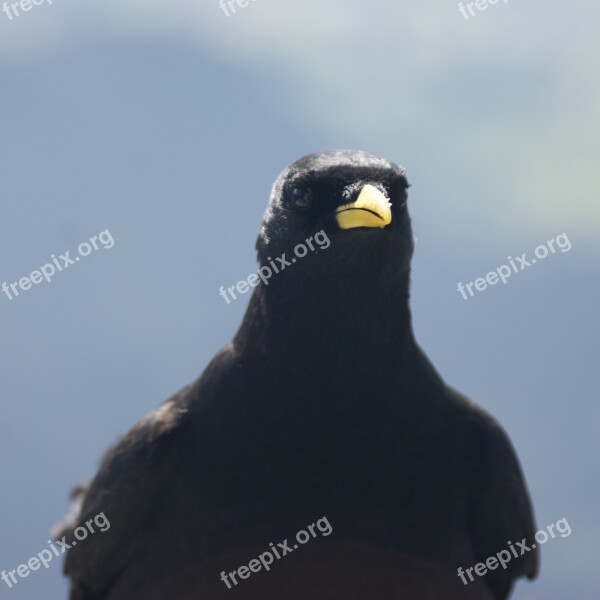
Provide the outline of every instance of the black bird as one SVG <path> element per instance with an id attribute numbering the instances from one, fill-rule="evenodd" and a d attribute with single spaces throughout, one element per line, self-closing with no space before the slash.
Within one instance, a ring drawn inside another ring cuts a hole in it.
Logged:
<path id="1" fill-rule="evenodd" d="M 401 166 L 359 150 L 308 154 L 285 169 L 275 181 L 256 245 L 260 264 L 271 271 L 270 279 L 248 281 L 254 288 L 245 317 L 233 341 L 216 355 L 199 379 L 144 418 L 107 453 L 94 480 L 82 494 L 82 505 L 75 520 L 64 527 L 65 542 L 75 541 L 74 530 L 102 512 L 111 523 L 107 532 L 90 535 L 68 551 L 64 569 L 71 580 L 71 600 L 174 599 L 411 599 L 506 599 L 517 578 L 537 575 L 537 552 L 532 549 L 481 575 L 469 568 L 524 540 L 529 548 L 535 531 L 530 503 L 516 455 L 504 431 L 493 418 L 445 384 L 414 340 L 409 307 L 409 278 L 413 239 L 407 207 L 407 179 Z"/>

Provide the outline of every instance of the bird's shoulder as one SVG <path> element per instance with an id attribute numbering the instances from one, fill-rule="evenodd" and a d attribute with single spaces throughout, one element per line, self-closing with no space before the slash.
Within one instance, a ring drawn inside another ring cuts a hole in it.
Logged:
<path id="1" fill-rule="evenodd" d="M 449 396 L 463 416 L 470 440 L 469 451 L 477 460 L 474 472 L 477 485 L 474 490 L 471 532 L 475 552 L 482 561 L 505 549 L 508 541 L 515 543 L 526 539 L 529 544 L 534 540 L 535 526 L 532 505 L 517 454 L 508 435 L 500 423 L 489 413 L 455 390 L 449 390 Z M 492 587 L 502 593 L 508 588 L 512 579 L 522 576 L 535 577 L 538 569 L 538 553 L 534 546 L 527 553 L 512 562 L 504 572 L 491 574 Z"/>
<path id="2" fill-rule="evenodd" d="M 101 462 L 96 476 L 88 492 L 88 496 L 97 487 L 108 484 L 113 488 L 119 484 L 130 485 L 132 476 L 139 478 L 145 467 L 156 471 L 159 462 L 169 454 L 172 448 L 189 442 L 188 430 L 193 429 L 196 437 L 202 428 L 198 426 L 209 418 L 210 407 L 230 394 L 226 384 L 227 374 L 231 372 L 233 352 L 229 345 L 218 352 L 198 379 L 169 398 L 141 419 L 106 452 Z"/>
<path id="3" fill-rule="evenodd" d="M 449 386 L 445 386 L 445 399 L 447 404 L 452 407 L 454 418 L 461 422 L 464 428 L 464 433 L 472 443 L 479 444 L 479 450 L 482 451 L 487 449 L 494 452 L 498 451 L 505 453 L 514 454 L 514 450 L 507 432 L 496 418 L 489 412 L 463 394 Z M 485 459 L 485 453 L 481 456 Z"/>
<path id="4" fill-rule="evenodd" d="M 107 586 L 129 561 L 144 551 L 147 537 L 157 528 L 164 528 L 164 523 L 157 523 L 154 516 L 165 502 L 166 494 L 179 494 L 179 486 L 186 484 L 193 469 L 195 477 L 201 478 L 202 461 L 198 460 L 203 448 L 210 445 L 212 427 L 201 425 L 210 421 L 210 408 L 223 394 L 227 394 L 227 386 L 219 385 L 218 381 L 231 365 L 231 351 L 225 348 L 216 355 L 200 378 L 171 397 L 140 420 L 105 453 L 95 476 L 89 485 L 79 488 L 79 505 L 72 518 L 63 524 L 59 537 L 65 535 L 68 543 L 72 543 L 74 530 L 100 514 L 104 514 L 111 527 L 104 533 L 97 533 L 67 552 L 65 571 L 72 579 L 73 585 L 99 592 Z M 203 436 L 210 439 L 202 441 Z"/>

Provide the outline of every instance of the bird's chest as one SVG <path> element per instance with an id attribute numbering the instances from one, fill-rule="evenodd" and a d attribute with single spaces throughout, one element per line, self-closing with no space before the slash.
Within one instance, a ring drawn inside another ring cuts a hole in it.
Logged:
<path id="1" fill-rule="evenodd" d="M 410 406 L 412 398 L 408 395 L 397 403 L 390 403 L 379 389 L 353 388 L 331 381 L 326 385 L 300 390 L 289 390 L 287 396 L 267 410 L 254 412 L 254 422 L 247 421 L 240 432 L 242 452 L 246 466 L 253 473 L 258 486 L 267 489 L 273 480 L 279 481 L 279 494 L 308 501 L 334 501 L 344 498 L 346 505 L 351 497 L 356 506 L 364 506 L 369 497 L 382 495 L 397 503 L 421 476 L 423 470 L 435 460 L 436 444 L 430 431 L 423 427 L 415 411 L 400 409 L 401 403 Z"/>

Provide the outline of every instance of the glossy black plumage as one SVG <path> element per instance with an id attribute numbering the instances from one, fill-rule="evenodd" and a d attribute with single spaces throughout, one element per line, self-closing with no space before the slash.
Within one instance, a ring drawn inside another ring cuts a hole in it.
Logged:
<path id="1" fill-rule="evenodd" d="M 284 170 L 275 183 L 256 245 L 262 265 L 323 229 L 331 245 L 308 254 L 255 289 L 241 327 L 232 342 L 216 355 L 201 377 L 140 422 L 106 456 L 83 501 L 80 523 L 103 511 L 112 524 L 108 532 L 90 537 L 67 554 L 66 571 L 72 581 L 72 600 L 227 598 L 354 599 L 504 599 L 516 578 L 536 575 L 537 553 L 533 551 L 465 587 L 455 573 L 458 567 L 468 568 L 505 548 L 507 541 L 532 540 L 534 529 L 530 504 L 516 457 L 504 432 L 492 418 L 444 383 L 413 339 L 409 306 L 409 277 L 413 240 L 406 202 L 407 181 L 403 170 L 389 161 L 361 152 L 343 151 L 308 155 Z M 229 591 L 219 578 L 222 570 L 231 571 L 325 515 L 332 525 L 332 535 L 315 539 Z M 334 209 L 354 199 L 364 184 L 378 186 L 392 201 L 392 223 L 384 228 L 339 229 Z M 309 191 L 310 205 L 297 208 L 292 202 L 299 190 Z"/>

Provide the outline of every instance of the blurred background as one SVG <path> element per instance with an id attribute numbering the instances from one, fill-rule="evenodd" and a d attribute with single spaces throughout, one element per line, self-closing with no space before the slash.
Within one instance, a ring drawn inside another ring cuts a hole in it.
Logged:
<path id="1" fill-rule="evenodd" d="M 108 228 L 115 242 L 12 300 L 0 292 L 0 569 L 13 570 L 46 547 L 49 528 L 66 513 L 70 488 L 93 475 L 103 451 L 143 415 L 200 374 L 210 357 L 235 333 L 249 297 L 227 305 L 217 292 L 256 269 L 253 244 L 273 180 L 282 168 L 303 154 L 322 149 L 356 148 L 382 155 L 405 166 L 411 183 L 410 204 L 417 244 L 413 267 L 412 307 L 417 338 L 445 379 L 495 415 L 506 428 L 519 454 L 533 500 L 539 529 L 566 517 L 573 531 L 570 537 L 551 539 L 542 548 L 542 575 L 533 583 L 519 582 L 514 595 L 517 600 L 599 599 L 600 471 L 598 336 L 600 185 L 600 39 L 597 34 L 600 6 L 591 0 L 500 2 L 465 19 L 454 1 L 254 0 L 227 16 L 216 0 L 105 0 L 99 1 L 49 0 L 18 15 L 0 11 L 0 282 L 15 282 L 60 255 Z M 573 245 L 466 301 L 457 291 L 457 282 L 467 283 L 564 232 Z M 64 600 L 67 588 L 58 559 L 10 589 L 0 580 L 0 598 Z"/>

